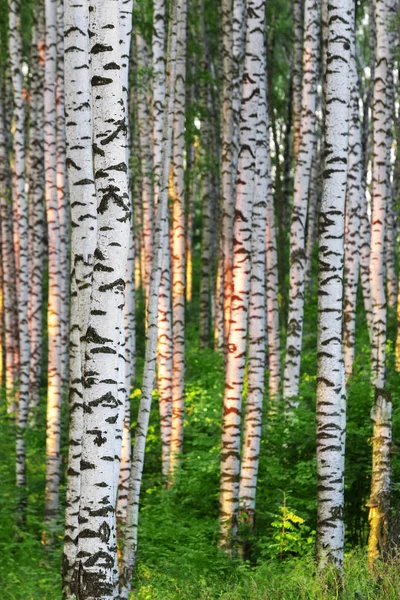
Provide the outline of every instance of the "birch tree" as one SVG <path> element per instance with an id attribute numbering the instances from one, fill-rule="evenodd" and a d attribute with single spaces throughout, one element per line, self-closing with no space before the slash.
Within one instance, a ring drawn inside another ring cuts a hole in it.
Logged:
<path id="1" fill-rule="evenodd" d="M 63 566 L 63 597 L 67 600 L 75 598 L 78 591 L 78 569 L 77 558 L 80 505 L 82 440 L 84 412 L 84 376 L 86 355 L 85 351 L 86 343 L 84 338 L 89 323 L 92 286 L 94 253 L 96 248 L 97 230 L 97 206 L 92 157 L 92 105 L 89 60 L 89 20 L 88 1 L 84 0 L 78 4 L 68 0 L 65 3 L 65 78 L 66 94 L 65 98 L 67 145 L 67 170 L 71 211 L 71 302 L 70 325 L 70 354 L 69 435 L 68 478 L 65 515 L 65 528 Z"/>
<path id="2" fill-rule="evenodd" d="M 43 89 L 44 81 L 44 5 L 40 2 L 32 40 L 31 63 L 32 74 L 31 79 L 31 104 L 29 138 L 29 232 L 29 290 L 28 317 L 30 340 L 30 393 L 29 408 L 31 419 L 34 420 L 36 411 L 39 404 L 40 382 L 42 369 L 43 323 L 42 313 L 43 307 L 43 301 L 44 240 L 45 232 L 44 192 L 44 141 L 43 137 L 44 117 Z"/>
<path id="3" fill-rule="evenodd" d="M 304 31 L 303 66 L 303 75 L 301 117 L 298 151 L 294 177 L 294 194 L 290 235 L 290 270 L 289 293 L 289 307 L 284 378 L 284 397 L 287 407 L 297 406 L 298 402 L 304 309 L 305 244 L 305 231 L 307 215 L 307 205 L 313 150 L 315 144 L 316 126 L 315 112 L 316 108 L 321 8 L 320 0 L 306 0 L 304 12 L 305 16 Z"/>
<path id="4" fill-rule="evenodd" d="M 361 127 L 359 111 L 359 83 L 357 74 L 355 28 L 354 26 L 351 36 L 350 81 L 350 114 L 349 137 L 348 176 L 347 182 L 346 197 L 344 273 L 345 277 L 343 305 L 343 352 L 346 377 L 347 381 L 352 373 L 354 358 L 355 346 L 356 307 L 360 257 L 360 224 L 361 196 L 363 192 L 362 181 L 363 169 Z"/>
<path id="5" fill-rule="evenodd" d="M 169 31 L 167 55 L 167 63 L 168 83 L 166 97 L 163 131 L 163 148 L 160 177 L 160 194 L 157 206 L 157 213 L 155 225 L 154 248 L 149 294 L 145 357 L 142 391 L 139 407 L 132 457 L 126 524 L 124 540 L 124 549 L 121 562 L 121 570 L 120 595 L 122 600 L 127 600 L 131 585 L 136 558 L 140 492 L 141 487 L 146 441 L 151 406 L 156 358 L 159 291 L 162 271 L 162 258 L 165 240 L 165 231 L 167 226 L 169 178 L 171 160 L 176 70 L 178 23 L 178 15 L 185 0 L 174 0 L 171 6 L 171 21 Z"/>
<path id="6" fill-rule="evenodd" d="M 93 257 L 93 270 L 88 323 L 83 339 L 85 346 L 85 361 L 81 375 L 83 382 L 83 405 L 84 409 L 82 439 L 78 546 L 77 551 L 77 597 L 84 599 L 100 598 L 106 600 L 118 597 L 118 570 L 116 548 L 116 507 L 125 397 L 126 393 L 124 306 L 131 213 L 128 182 L 126 120 L 121 67 L 121 38 L 119 0 L 96 1 L 89 3 L 89 41 L 92 113 L 93 164 L 96 195 L 97 225 L 97 237 Z M 93 180 L 86 181 L 91 186 Z"/>
<path id="7" fill-rule="evenodd" d="M 48 251 L 49 255 L 48 270 L 48 308 L 47 312 L 48 330 L 48 380 L 47 403 L 46 452 L 46 487 L 45 518 L 48 524 L 52 524 L 58 512 L 60 469 L 60 413 L 62 385 L 61 374 L 62 333 L 61 322 L 61 287 L 60 254 L 60 229 L 58 209 L 57 182 L 57 166 L 56 103 L 57 27 L 56 11 L 57 5 L 55 0 L 45 0 L 45 10 L 46 24 L 45 37 L 46 43 L 44 93 L 44 136 L 45 192 L 48 234 Z"/>
<path id="8" fill-rule="evenodd" d="M 385 551 L 387 545 L 391 479 L 390 467 L 391 417 L 392 406 L 390 395 L 385 391 L 386 381 L 386 335 L 385 252 L 385 229 L 387 210 L 390 206 L 391 195 L 389 169 L 391 149 L 391 132 L 393 114 L 391 100 L 392 94 L 391 89 L 393 61 L 393 40 L 390 30 L 396 4 L 393 0 L 375 0 L 376 43 L 375 50 L 374 85 L 372 112 L 373 134 L 372 189 L 370 275 L 372 306 L 372 338 L 371 343 L 373 384 L 375 388 L 375 400 L 372 414 L 373 424 L 373 454 L 371 488 L 371 495 L 368 503 L 370 530 L 368 545 L 368 557 L 370 565 Z"/>
<path id="9" fill-rule="evenodd" d="M 293 110 L 294 150 L 293 154 L 294 158 L 294 164 L 296 165 L 300 142 L 300 134 L 302 107 L 302 91 L 303 49 L 303 25 L 304 21 L 303 12 L 303 8 L 304 0 L 293 0 L 292 6 L 293 22 L 293 60 L 292 75 L 293 97 Z"/>
<path id="10" fill-rule="evenodd" d="M 251 226 L 255 171 L 257 114 L 260 91 L 260 64 L 259 49 L 263 43 L 263 28 L 265 4 L 262 0 L 250 0 L 247 5 L 247 31 L 240 122 L 239 151 L 233 233 L 234 244 L 233 265 L 233 287 L 228 339 L 227 343 L 222 428 L 222 441 L 220 487 L 220 547 L 229 552 L 233 551 L 237 534 L 238 518 L 240 455 L 241 409 L 246 349 L 251 267 Z"/>
<path id="11" fill-rule="evenodd" d="M 170 463 L 169 467 L 171 478 L 180 463 L 182 451 L 183 439 L 184 400 L 185 342 L 185 226 L 184 169 L 185 134 L 186 71 L 186 39 L 187 17 L 187 3 L 182 1 L 178 17 L 176 72 L 172 157 L 171 167 L 172 173 L 171 197 L 172 201 L 171 263 L 172 269 L 172 330 L 173 344 L 172 367 L 172 402 L 170 456 Z"/>
<path id="12" fill-rule="evenodd" d="M 317 364 L 317 441 L 316 445 L 317 459 L 318 505 L 316 546 L 318 567 L 323 570 L 330 562 L 341 571 L 343 564 L 344 542 L 344 457 L 346 426 L 346 401 L 345 378 L 342 350 L 342 314 L 345 204 L 347 175 L 350 90 L 351 37 L 354 26 L 354 10 L 350 0 L 336 0 L 328 4 L 327 11 L 328 34 L 326 78 L 324 82 L 325 90 L 325 123 L 323 187 L 320 215 L 319 244 L 318 313 Z"/>
<path id="13" fill-rule="evenodd" d="M 10 56 L 13 94 L 13 155 L 12 178 L 12 195 L 15 213 L 17 217 L 17 224 L 18 250 L 17 262 L 18 324 L 20 356 L 19 367 L 19 389 L 16 444 L 16 478 L 17 486 L 22 494 L 20 499 L 22 503 L 21 508 L 23 512 L 25 502 L 26 470 L 26 445 L 24 431 L 27 424 L 29 401 L 30 355 L 30 348 L 28 314 L 29 274 L 28 253 L 28 210 L 25 186 L 25 115 L 23 93 L 21 21 L 21 6 L 18 0 L 11 0 L 9 4 L 9 52 Z"/>
<path id="14" fill-rule="evenodd" d="M 267 142 L 268 130 L 266 86 L 266 54 L 265 41 L 261 40 L 259 67 L 259 95 L 257 117 L 255 184 L 252 218 L 251 259 L 251 270 L 248 324 L 249 341 L 248 354 L 248 388 L 244 422 L 244 435 L 240 475 L 239 504 L 241 520 L 252 530 L 254 526 L 256 493 L 262 425 L 262 407 L 263 409 L 267 328 L 265 307 L 266 303 L 266 231 L 268 186 L 270 182 L 269 172 L 270 164 L 268 155 L 269 147 Z M 259 18 L 261 31 L 264 31 L 264 9 Z"/>

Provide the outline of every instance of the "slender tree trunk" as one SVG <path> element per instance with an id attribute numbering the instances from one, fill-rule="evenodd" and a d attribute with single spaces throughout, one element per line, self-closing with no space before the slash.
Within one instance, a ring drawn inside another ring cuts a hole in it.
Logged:
<path id="1" fill-rule="evenodd" d="M 26 452 L 25 431 L 27 423 L 29 400 L 30 359 L 30 348 L 28 314 L 29 282 L 28 243 L 28 208 L 25 187 L 25 115 L 23 93 L 21 18 L 21 6 L 19 0 L 10 0 L 9 7 L 9 51 L 11 63 L 13 94 L 13 153 L 12 188 L 13 204 L 16 209 L 17 219 L 16 228 L 18 239 L 18 270 L 17 274 L 18 290 L 18 324 L 20 353 L 19 372 L 19 392 L 16 445 L 16 481 L 20 494 L 20 517 L 24 518 L 24 511 L 26 503 Z"/>
<path id="2" fill-rule="evenodd" d="M 71 293 L 69 369 L 70 373 L 69 403 L 70 409 L 68 475 L 65 518 L 65 528 L 63 566 L 63 600 L 71 600 L 77 597 L 79 576 L 77 559 L 80 509 L 82 440 L 84 415 L 84 379 L 86 356 L 86 343 L 84 337 L 89 324 L 93 274 L 93 265 L 97 233 L 97 206 L 93 167 L 92 146 L 92 105 L 89 63 L 89 20 L 88 1 L 84 0 L 77 5 L 73 0 L 66 0 L 65 7 L 64 40 L 65 44 L 65 88 L 67 174 L 71 207 Z"/>
<path id="3" fill-rule="evenodd" d="M 233 122 L 232 99 L 233 68 L 232 51 L 232 34 L 233 0 L 222 0 L 222 55 L 223 69 L 222 92 L 222 138 L 221 177 L 222 199 L 221 250 L 221 260 L 218 268 L 217 283 L 218 322 L 217 326 L 216 339 L 219 348 L 223 347 L 228 335 L 229 328 L 230 310 L 232 291 L 232 258 L 233 212 L 234 198 L 232 174 L 233 164 Z"/>
<path id="4" fill-rule="evenodd" d="M 317 447 L 318 507 L 316 548 L 318 565 L 321 570 L 331 563 L 342 571 L 344 546 L 344 456 L 346 425 L 346 401 L 345 378 L 342 350 L 342 313 L 345 205 L 347 170 L 350 91 L 350 59 L 351 32 L 354 27 L 354 11 L 350 0 L 336 0 L 328 5 L 328 37 L 326 78 L 324 82 L 326 103 L 325 120 L 325 163 L 323 177 L 323 190 L 320 215 L 319 266 L 317 399 Z"/>
<path id="5" fill-rule="evenodd" d="M 303 6 L 304 0 L 293 0 L 292 11 L 293 9 L 293 65 L 292 69 L 293 101 L 293 120 L 294 142 L 294 164 L 296 165 L 300 142 L 300 133 L 302 113 L 302 92 L 303 48 Z"/>
<path id="6" fill-rule="evenodd" d="M 4 96 L 0 93 L 0 196 L 2 259 L 3 289 L 4 299 L 4 326 L 5 348 L 5 387 L 7 406 L 7 413 L 11 415 L 16 412 L 15 389 L 17 374 L 16 370 L 17 366 L 16 361 L 18 353 L 18 346 L 14 328 L 14 320 L 16 301 L 16 281 L 13 240 L 12 209 L 10 194 L 10 170 L 8 160 L 4 113 Z"/>
<path id="7" fill-rule="evenodd" d="M 299 144 L 295 168 L 294 195 L 290 236 L 290 267 L 289 308 L 284 379 L 284 397 L 287 408 L 298 406 L 298 401 L 304 309 L 305 243 L 305 231 L 307 215 L 307 204 L 310 180 L 312 157 L 316 133 L 316 121 L 315 117 L 317 94 L 317 84 L 320 32 L 320 17 L 321 5 L 320 0 L 305 0 L 305 20 L 303 64 L 302 112 L 299 137 Z"/>
<path id="8" fill-rule="evenodd" d="M 251 269 L 249 310 L 248 389 L 244 423 L 244 434 L 240 477 L 239 500 L 240 520 L 252 531 L 254 527 L 257 482 L 262 425 L 262 406 L 263 408 L 267 332 L 265 307 L 266 303 L 266 231 L 268 186 L 270 182 L 270 173 L 269 146 L 267 142 L 268 128 L 266 86 L 266 51 L 265 43 L 259 47 L 260 60 L 259 93 L 257 123 L 255 188 L 252 218 L 251 251 Z M 263 31 L 265 26 L 263 18 L 261 22 Z"/>
<path id="9" fill-rule="evenodd" d="M 247 7 L 247 33 L 240 118 L 240 138 L 233 234 L 235 243 L 233 259 L 233 287 L 229 333 L 226 356 L 225 383 L 223 406 L 220 490 L 220 547 L 229 552 L 233 552 L 237 535 L 238 519 L 240 454 L 241 416 L 241 406 L 246 356 L 247 328 L 251 267 L 251 226 L 255 171 L 257 113 L 260 91 L 260 64 L 259 49 L 263 44 L 263 29 L 265 5 L 263 0 L 249 0 Z"/>
<path id="10" fill-rule="evenodd" d="M 346 209 L 344 251 L 344 276 L 343 321 L 343 354 L 347 381 L 352 375 L 355 350 L 356 307 L 360 260 L 360 223 L 361 197 L 364 191 L 362 186 L 363 168 L 361 127 L 359 111 L 359 83 L 357 74 L 355 28 L 351 31 L 350 94 L 350 113 L 348 169 L 346 197 Z"/>
<path id="11" fill-rule="evenodd" d="M 135 256 L 134 233 L 132 225 L 129 229 L 127 270 L 125 280 L 125 308 L 124 319 L 125 341 L 125 396 L 124 405 L 125 409 L 121 453 L 117 508 L 117 516 L 125 521 L 128 497 L 129 480 L 131 465 L 131 421 L 130 398 L 132 386 L 135 376 L 135 355 L 136 351 L 135 328 L 135 283 L 134 278 Z M 126 155 L 126 164 L 128 165 L 129 205 L 132 211 L 132 202 L 130 182 L 130 143 L 129 92 L 129 75 L 132 23 L 133 0 L 119 0 L 120 12 L 120 33 L 122 93 L 124 104 L 126 128 L 127 132 Z"/>
<path id="12" fill-rule="evenodd" d="M 28 318 L 30 333 L 31 354 L 30 359 L 30 393 L 29 408 L 31 421 L 35 422 L 37 408 L 39 404 L 42 367 L 43 323 L 42 313 L 43 307 L 43 293 L 42 289 L 43 279 L 44 255 L 45 219 L 44 204 L 44 149 L 43 142 L 44 112 L 43 95 L 44 73 L 44 5 L 39 3 L 32 44 L 31 64 L 32 62 L 31 106 L 29 140 L 30 151 L 29 156 L 29 287 Z"/>
<path id="13" fill-rule="evenodd" d="M 371 487 L 371 494 L 369 502 L 369 512 L 370 532 L 368 544 L 368 559 L 371 567 L 377 556 L 384 554 L 387 546 L 390 499 L 390 463 L 388 449 L 391 439 L 391 398 L 384 390 L 386 383 L 386 312 L 385 279 L 386 256 L 385 249 L 385 229 L 387 210 L 390 206 L 391 198 L 390 176 L 391 132 L 393 114 L 392 107 L 392 97 L 393 41 L 390 29 L 395 10 L 395 0 L 384 2 L 376 0 L 375 8 L 376 41 L 375 52 L 374 89 L 372 111 L 373 133 L 372 198 L 370 272 L 372 304 L 372 367 L 373 383 L 376 389 L 373 413 L 373 457 Z"/>
<path id="14" fill-rule="evenodd" d="M 185 218 L 184 173 L 185 125 L 186 71 L 186 49 L 187 3 L 182 1 L 178 18 L 178 38 L 176 68 L 176 81 L 174 115 L 172 158 L 172 184 L 171 188 L 172 210 L 172 240 L 171 247 L 172 269 L 172 332 L 173 336 L 172 375 L 172 407 L 170 453 L 170 475 L 173 479 L 174 472 L 180 464 L 183 444 L 185 347 Z"/>
<path id="15" fill-rule="evenodd" d="M 164 248 L 166 226 L 167 228 L 169 177 L 171 158 L 176 70 L 177 36 L 178 31 L 177 18 L 181 8 L 180 2 L 185 0 L 173 0 L 171 7 L 171 19 L 167 55 L 167 63 L 169 75 L 165 107 L 162 148 L 163 147 L 160 177 L 160 190 L 155 227 L 154 248 L 148 307 L 148 326 L 146 336 L 146 345 L 144 371 L 142 387 L 142 394 L 139 405 L 138 417 L 133 450 L 126 524 L 121 569 L 120 594 L 121 600 L 127 600 L 131 585 L 136 556 L 140 490 L 141 486 L 147 433 L 151 406 L 156 358 L 159 292 L 162 270 L 162 259 Z"/>
<path id="16" fill-rule="evenodd" d="M 69 355 L 68 351 L 69 329 L 69 300 L 70 296 L 68 272 L 70 272 L 69 249 L 70 213 L 66 180 L 66 146 L 65 113 L 64 66 L 64 0 L 56 0 L 57 38 L 57 59 L 55 100 L 56 104 L 56 151 L 57 175 L 56 173 L 59 226 L 59 236 L 60 252 L 59 256 L 60 266 L 60 282 L 61 288 L 60 303 L 61 353 L 61 369 L 62 391 L 67 390 L 69 373 L 68 368 Z"/>
<path id="17" fill-rule="evenodd" d="M 57 187 L 56 120 L 56 83 L 57 39 L 56 0 L 45 0 L 46 30 L 45 82 L 44 87 L 44 111 L 45 192 L 48 230 L 49 272 L 48 313 L 48 387 L 47 410 L 46 451 L 46 486 L 45 519 L 49 525 L 54 523 L 58 511 L 60 470 L 60 416 L 61 394 L 61 358 L 62 348 L 61 305 L 60 238 L 60 229 L 58 209 Z"/>
<path id="18" fill-rule="evenodd" d="M 146 94 L 147 96 L 148 64 L 147 49 L 145 41 L 138 29 L 136 29 L 136 41 L 137 63 L 138 70 L 140 74 L 137 90 L 138 127 L 140 147 L 141 169 L 143 225 L 143 243 L 145 260 L 144 271 L 144 284 L 147 302 L 148 297 L 152 264 L 154 231 L 153 233 L 154 208 L 153 203 L 152 172 L 153 164 L 150 140 L 149 118 Z M 157 171 L 154 178 L 157 180 Z"/>

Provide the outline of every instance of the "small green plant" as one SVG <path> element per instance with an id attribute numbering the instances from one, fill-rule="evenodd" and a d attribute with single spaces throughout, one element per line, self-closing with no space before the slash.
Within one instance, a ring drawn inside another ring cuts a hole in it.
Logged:
<path id="1" fill-rule="evenodd" d="M 259 541 L 260 553 L 263 558 L 278 558 L 282 561 L 286 558 L 294 556 L 302 556 L 309 552 L 315 540 L 315 531 L 308 526 L 303 518 L 287 505 L 288 494 L 283 490 L 283 503 L 279 508 L 279 513 L 269 513 L 273 519 L 270 524 L 274 531 L 271 535 Z"/>

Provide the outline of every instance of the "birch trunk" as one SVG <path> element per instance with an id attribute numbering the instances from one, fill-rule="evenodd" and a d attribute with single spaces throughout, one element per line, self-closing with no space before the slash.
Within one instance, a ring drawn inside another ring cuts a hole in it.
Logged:
<path id="1" fill-rule="evenodd" d="M 67 171 L 71 212 L 71 292 L 70 339 L 69 438 L 68 474 L 65 516 L 65 528 L 63 566 L 63 599 L 69 600 L 77 597 L 79 576 L 77 558 L 80 506 L 82 441 L 84 414 L 84 377 L 86 356 L 85 351 L 86 345 L 84 337 L 89 325 L 93 272 L 93 264 L 97 233 L 97 206 L 93 167 L 92 146 L 92 105 L 89 62 L 89 20 L 88 1 L 84 0 L 78 4 L 71 0 L 66 0 L 65 5 L 64 39 L 65 45 L 65 98 Z"/>
<path id="2" fill-rule="evenodd" d="M 35 422 L 40 396 L 40 384 L 42 368 L 43 322 L 42 316 L 43 304 L 43 281 L 45 224 L 44 201 L 44 149 L 43 142 L 44 112 L 43 95 L 44 73 L 44 4 L 39 4 L 32 45 L 31 63 L 32 61 L 31 106 L 29 141 L 30 148 L 29 159 L 29 286 L 28 319 L 30 333 L 30 392 L 29 409 L 31 422 Z"/>
<path id="3" fill-rule="evenodd" d="M 138 126 L 140 148 L 141 166 L 142 186 L 143 228 L 143 241 L 145 261 L 144 276 L 146 299 L 148 300 L 153 251 L 153 242 L 154 234 L 153 229 L 154 213 L 152 179 L 152 171 L 153 165 L 150 141 L 149 119 L 146 93 L 148 62 L 146 42 L 137 28 L 136 35 L 137 66 L 141 76 L 138 83 L 137 94 Z"/>
<path id="4" fill-rule="evenodd" d="M 187 2 L 181 2 L 178 18 L 176 72 L 172 157 L 172 184 L 171 188 L 172 212 L 171 252 L 172 274 L 172 328 L 173 344 L 172 367 L 172 403 L 170 457 L 170 476 L 172 482 L 176 469 L 180 466 L 183 443 L 184 399 L 185 343 L 185 222 L 184 171 L 185 137 L 186 68 L 186 50 Z"/>
<path id="5" fill-rule="evenodd" d="M 346 380 L 350 378 L 352 374 L 355 350 L 356 307 L 360 260 L 360 216 L 361 206 L 363 168 L 361 125 L 359 111 L 359 83 L 357 74 L 355 26 L 351 34 L 350 85 L 350 112 L 348 170 L 346 196 L 345 239 L 344 244 L 344 286 L 343 309 L 343 352 Z"/>
<path id="6" fill-rule="evenodd" d="M 168 212 L 168 189 L 171 158 L 176 70 L 177 38 L 177 16 L 182 8 L 181 4 L 184 0 L 173 1 L 171 7 L 171 19 L 167 55 L 167 62 L 169 77 L 166 98 L 163 130 L 162 157 L 160 179 L 160 192 L 155 225 L 154 248 L 148 307 L 148 326 L 146 336 L 146 346 L 143 382 L 133 449 L 126 523 L 123 554 L 121 563 L 120 592 L 121 600 L 127 600 L 131 585 L 136 557 L 140 491 L 141 486 L 147 433 L 150 413 L 153 388 L 156 358 L 159 291 L 162 271 L 162 261 Z"/>
<path id="7" fill-rule="evenodd" d="M 383 555 L 387 546 L 390 490 L 390 464 L 388 447 L 391 439 L 391 399 L 384 391 L 386 383 L 386 312 L 385 279 L 386 256 L 385 249 L 385 225 L 391 201 L 390 175 L 388 166 L 391 158 L 392 96 L 393 41 L 390 29 L 395 10 L 395 0 L 386 1 L 376 0 L 375 5 L 376 44 L 375 49 L 374 88 L 372 111 L 373 133 L 372 196 L 370 269 L 370 276 L 372 303 L 372 369 L 373 383 L 376 389 L 373 417 L 373 457 L 371 487 L 371 496 L 369 502 L 370 532 L 368 546 L 368 563 L 372 565 L 377 555 Z"/>
<path id="8" fill-rule="evenodd" d="M 217 296 L 220 304 L 219 308 L 220 312 L 216 338 L 218 347 L 223 348 L 228 336 L 232 290 L 233 219 L 234 197 L 232 172 L 233 166 L 233 122 L 232 99 L 233 68 L 232 51 L 232 40 L 233 0 L 222 0 L 222 58 L 223 68 L 222 91 L 222 133 L 221 180 L 222 202 L 221 249 L 221 259 L 217 278 L 218 284 Z"/>
<path id="9" fill-rule="evenodd" d="M 248 352 L 248 389 L 244 422 L 244 435 L 240 476 L 239 499 L 240 520 L 252 531 L 254 527 L 258 470 L 262 425 L 262 413 L 264 394 L 265 364 L 265 355 L 267 338 L 266 317 L 266 290 L 265 286 L 266 272 L 266 230 L 268 187 L 270 183 L 270 163 L 268 154 L 269 146 L 267 142 L 268 128 L 266 86 L 266 54 L 265 41 L 262 41 L 259 50 L 259 94 L 257 120 L 255 187 L 252 217 L 251 256 L 251 270 L 248 324 L 249 333 Z M 264 10 L 261 16 L 261 32 L 265 27 Z"/>
<path id="10" fill-rule="evenodd" d="M 302 73 L 303 69 L 303 27 L 304 23 L 303 10 L 303 0 L 293 0 L 292 10 L 293 18 L 293 61 L 292 74 L 293 96 L 293 122 L 294 164 L 296 165 L 300 142 L 300 134 L 302 110 L 302 81 L 303 77 Z"/>
<path id="11" fill-rule="evenodd" d="M 46 41 L 44 97 L 44 143 L 45 165 L 45 191 L 48 231 L 49 272 L 48 295 L 48 379 L 46 445 L 46 483 L 45 520 L 51 526 L 54 522 L 58 511 L 59 495 L 60 465 L 60 416 L 61 394 L 61 362 L 62 344 L 61 313 L 60 231 L 57 190 L 56 91 L 57 37 L 56 0 L 45 0 L 46 31 L 45 33 Z"/>
<path id="12" fill-rule="evenodd" d="M 260 79 L 261 69 L 259 49 L 263 44 L 263 29 L 265 5 L 263 0 L 249 0 L 247 7 L 247 32 L 240 120 L 240 138 L 233 234 L 234 245 L 233 266 L 233 288 L 229 332 L 226 355 L 224 396 L 223 405 L 221 466 L 220 487 L 220 545 L 226 552 L 233 552 L 237 535 L 238 517 L 241 419 L 241 409 L 246 351 L 248 310 L 250 286 L 251 264 L 251 226 L 255 170 L 257 115 L 260 91 Z"/>
<path id="13" fill-rule="evenodd" d="M 95 250 L 88 326 L 84 336 L 85 348 L 83 403 L 84 408 L 81 467 L 81 486 L 79 516 L 78 561 L 77 568 L 79 573 L 77 597 L 83 600 L 111 600 L 118 597 L 118 570 L 116 548 L 116 508 L 126 386 L 124 309 L 131 211 L 129 193 L 127 155 L 126 110 L 123 88 L 120 9 L 118 0 L 95 0 L 89 4 L 89 18 L 90 44 L 93 147 L 93 163 L 97 205 L 97 237 Z"/>
<path id="14" fill-rule="evenodd" d="M 16 360 L 18 352 L 17 338 L 15 337 L 14 324 L 15 307 L 17 303 L 16 298 L 14 248 L 13 244 L 12 207 L 10 196 L 10 172 L 8 160 L 4 113 L 4 96 L 0 93 L 0 194 L 2 263 L 4 306 L 4 332 L 5 354 L 5 387 L 7 407 L 7 413 L 11 415 L 16 412 L 15 389 L 17 374 L 17 365 Z"/>
<path id="15" fill-rule="evenodd" d="M 284 397 L 287 408 L 298 406 L 298 401 L 304 310 L 305 243 L 305 231 L 307 216 L 307 204 L 310 179 L 312 157 L 316 134 L 316 120 L 315 116 L 317 95 L 317 82 L 319 51 L 321 7 L 320 0 L 305 0 L 304 46 L 303 53 L 303 76 L 301 120 L 299 138 L 299 144 L 294 177 L 294 194 L 290 235 L 290 266 L 289 307 L 284 378 Z"/>
<path id="16" fill-rule="evenodd" d="M 133 382 L 135 378 L 135 353 L 136 349 L 135 330 L 135 283 L 134 278 L 135 256 L 134 235 L 133 228 L 131 223 L 128 236 L 128 258 L 125 282 L 125 308 L 124 319 L 125 341 L 125 379 L 124 418 L 120 465 L 117 510 L 117 515 L 120 519 L 125 520 L 127 507 L 129 479 L 131 464 L 131 420 L 130 399 Z M 132 211 L 132 201 L 130 183 L 130 133 L 129 102 L 129 76 L 132 23 L 133 0 L 119 0 L 120 14 L 121 81 L 125 115 L 125 121 L 127 133 L 126 144 L 126 163 L 128 167 L 128 182 L 129 206 Z"/>
<path id="17" fill-rule="evenodd" d="M 328 4 L 328 31 L 327 66 L 325 83 L 325 160 L 323 176 L 323 189 L 320 216 L 319 257 L 319 280 L 317 365 L 317 459 L 318 505 L 316 546 L 318 567 L 323 570 L 330 562 L 341 572 L 343 565 L 344 539 L 344 457 L 346 426 L 346 401 L 345 378 L 342 350 L 342 314 L 345 204 L 347 173 L 350 89 L 350 51 L 352 31 L 354 27 L 354 11 L 350 0 L 336 0 Z"/>
<path id="18" fill-rule="evenodd" d="M 17 273 L 18 308 L 18 325 L 20 354 L 19 371 L 19 393 L 16 444 L 16 482 L 20 495 L 20 517 L 24 518 L 24 511 L 26 504 L 26 450 L 25 431 L 27 423 L 29 400 L 30 361 L 30 348 L 28 314 L 29 282 L 28 243 L 28 209 L 25 186 L 25 115 L 23 93 L 21 21 L 21 6 L 19 0 L 9 0 L 9 52 L 11 64 L 13 95 L 13 149 L 12 190 L 13 204 L 16 210 L 17 219 L 16 228 L 18 240 Z"/>
<path id="19" fill-rule="evenodd" d="M 69 257 L 69 238 L 70 224 L 69 205 L 66 180 L 66 146 L 65 113 L 64 66 L 64 0 L 56 0 L 57 38 L 57 57 L 56 80 L 56 145 L 57 191 L 59 226 L 59 236 L 60 252 L 59 256 L 60 266 L 60 317 L 61 339 L 61 370 L 62 392 L 67 389 L 69 376 L 68 367 L 69 356 L 68 351 L 69 329 L 69 301 L 70 295 L 68 274 L 70 270 Z"/>

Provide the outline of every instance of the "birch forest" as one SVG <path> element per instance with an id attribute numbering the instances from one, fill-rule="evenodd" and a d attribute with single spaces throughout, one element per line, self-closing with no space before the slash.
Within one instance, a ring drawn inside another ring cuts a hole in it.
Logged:
<path id="1" fill-rule="evenodd" d="M 400 0 L 0 0 L 0 600 L 400 600 Z"/>

